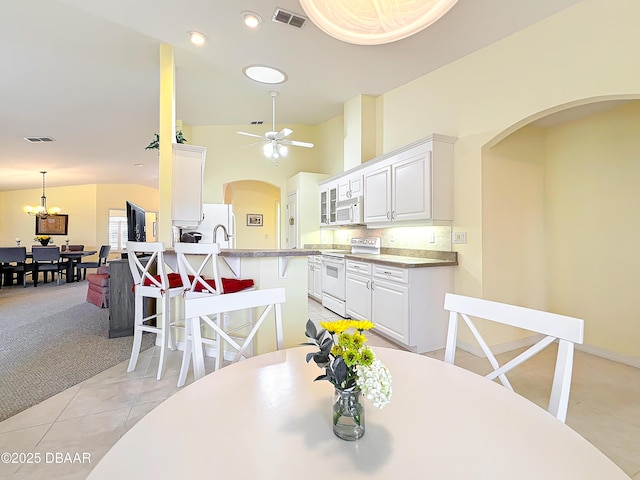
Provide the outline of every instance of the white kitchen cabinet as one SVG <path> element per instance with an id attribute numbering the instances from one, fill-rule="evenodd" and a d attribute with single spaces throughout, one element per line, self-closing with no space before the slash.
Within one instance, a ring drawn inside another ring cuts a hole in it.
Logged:
<path id="1" fill-rule="evenodd" d="M 352 318 L 371 320 L 376 326 L 375 331 L 389 339 L 417 353 L 422 353 L 444 348 L 446 336 L 447 316 L 443 306 L 445 293 L 452 290 L 452 267 L 401 268 L 356 260 L 347 259 L 347 268 L 346 311 Z"/>
<path id="2" fill-rule="evenodd" d="M 394 222 L 439 221 L 451 221 L 453 217 L 453 143 L 449 137 L 433 136 L 427 140 L 388 156 L 384 161 L 375 163 L 364 171 L 364 223 L 369 224 L 389 224 Z"/>
<path id="3" fill-rule="evenodd" d="M 336 223 L 337 192 L 338 188 L 337 182 L 333 182 L 329 184 L 321 185 L 320 190 L 320 226 L 328 226 Z"/>
<path id="4" fill-rule="evenodd" d="M 308 295 L 313 298 L 319 301 L 322 301 L 322 269 L 321 256 L 318 255 L 308 256 Z"/>
<path id="5" fill-rule="evenodd" d="M 363 193 L 363 177 L 360 171 L 359 173 L 346 175 L 338 179 L 337 186 L 337 198 L 338 202 L 361 196 Z"/>
<path id="6" fill-rule="evenodd" d="M 172 222 L 174 226 L 183 227 L 195 227 L 203 220 L 203 182 L 206 153 L 206 147 L 182 144 L 173 144 L 173 169 Z"/>
<path id="7" fill-rule="evenodd" d="M 346 263 L 346 312 L 351 318 L 371 320 L 371 264 L 349 260 Z"/>

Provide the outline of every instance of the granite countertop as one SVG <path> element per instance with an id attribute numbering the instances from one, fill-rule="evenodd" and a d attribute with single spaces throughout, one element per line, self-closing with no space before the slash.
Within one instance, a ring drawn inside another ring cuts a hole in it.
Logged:
<path id="1" fill-rule="evenodd" d="M 454 266 L 458 265 L 457 260 L 450 260 L 431 258 L 385 254 L 380 254 L 376 255 L 370 254 L 364 255 L 352 254 L 348 254 L 344 257 L 348 259 L 367 261 L 373 263 L 404 268 L 417 268 L 424 267 L 447 266 Z"/>
<path id="2" fill-rule="evenodd" d="M 320 251 L 316 249 L 221 249 L 220 256 L 227 257 L 272 257 L 295 256 L 303 256 L 316 255 L 320 254 Z"/>
<path id="3" fill-rule="evenodd" d="M 401 268 L 412 268 L 446 266 L 458 266 L 457 252 L 450 252 L 427 250 L 408 249 L 383 247 L 380 254 L 355 254 L 351 253 L 350 246 L 339 244 L 311 244 L 304 247 L 316 249 L 321 253 L 343 253 L 346 259 L 360 260 L 383 265 L 394 266 Z"/>

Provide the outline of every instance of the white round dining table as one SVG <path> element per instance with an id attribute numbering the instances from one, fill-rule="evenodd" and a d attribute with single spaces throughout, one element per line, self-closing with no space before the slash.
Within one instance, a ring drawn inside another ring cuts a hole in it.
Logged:
<path id="1" fill-rule="evenodd" d="M 314 347 L 297 347 L 255 357 L 229 366 L 203 377 L 166 400 L 138 422 L 107 452 L 88 477 L 93 480 L 126 478 L 165 479 L 290 479 L 313 478 L 384 479 L 402 478 L 439 479 L 543 480 L 560 479 L 630 479 L 625 473 L 584 438 L 543 409 L 505 388 L 478 375 L 435 359 L 403 351 L 374 347 L 374 351 L 390 370 L 393 378 L 393 398 L 383 409 L 378 409 L 365 399 L 366 432 L 361 439 L 349 443 L 333 435 L 331 415 L 333 386 L 325 381 L 312 381 L 322 372 L 313 361 L 306 363 L 305 356 Z"/>

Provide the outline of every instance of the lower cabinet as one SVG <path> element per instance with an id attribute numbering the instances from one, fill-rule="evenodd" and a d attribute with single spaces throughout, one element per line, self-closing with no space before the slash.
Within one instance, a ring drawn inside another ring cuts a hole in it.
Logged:
<path id="1" fill-rule="evenodd" d="M 321 256 L 318 255 L 308 256 L 308 296 L 322 302 L 322 267 Z"/>
<path id="2" fill-rule="evenodd" d="M 376 331 L 382 335 L 414 352 L 421 353 L 444 348 L 445 344 L 448 317 L 443 307 L 445 293 L 452 291 L 452 267 L 427 267 L 401 268 L 354 260 L 348 260 L 346 270 L 346 311 L 352 318 L 371 320 L 376 326 Z"/>

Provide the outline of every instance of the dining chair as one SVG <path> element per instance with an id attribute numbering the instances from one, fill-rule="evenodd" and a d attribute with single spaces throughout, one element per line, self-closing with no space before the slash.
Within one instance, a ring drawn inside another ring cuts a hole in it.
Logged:
<path id="1" fill-rule="evenodd" d="M 57 246 L 33 246 L 31 250 L 33 263 L 33 281 L 34 287 L 37 287 L 40 272 L 43 272 L 43 280 L 45 284 L 47 281 L 47 273 L 51 271 L 53 281 L 53 275 L 57 273 L 57 285 L 60 285 L 60 278 L 66 271 L 66 262 L 61 262 L 60 253 L 60 248 Z"/>
<path id="2" fill-rule="evenodd" d="M 80 280 L 81 273 L 82 271 L 82 279 L 86 279 L 86 268 L 98 268 L 106 264 L 111 249 L 111 245 L 102 245 L 99 252 L 97 262 L 83 262 L 82 259 L 77 263 L 76 268 L 78 271 L 78 280 Z"/>
<path id="3" fill-rule="evenodd" d="M 4 281 L 7 284 L 13 284 L 13 275 L 16 274 L 17 276 L 22 278 L 23 287 L 26 287 L 26 278 L 28 273 L 32 273 L 33 267 L 31 264 L 26 262 L 26 247 L 0 247 L 0 289 Z"/>
<path id="4" fill-rule="evenodd" d="M 143 332 L 155 332 L 160 340 L 160 356 L 157 377 L 158 381 L 162 378 L 166 361 L 166 351 L 168 347 L 174 348 L 170 327 L 173 312 L 171 300 L 183 294 L 184 289 L 178 273 L 168 273 L 164 258 L 165 248 L 163 242 L 127 242 L 128 262 L 134 282 L 132 289 L 134 294 L 134 336 L 131 356 L 127 371 L 131 372 L 135 370 L 141 346 Z M 160 300 L 161 310 L 144 318 L 143 301 L 148 298 Z"/>
<path id="5" fill-rule="evenodd" d="M 498 378 L 506 388 L 514 390 L 505 374 L 532 357 L 557 340 L 558 347 L 548 411 L 561 421 L 565 423 L 570 393 L 574 348 L 574 344 L 583 344 L 584 320 L 576 318 L 477 298 L 448 293 L 445 296 L 444 308 L 449 312 L 449 322 L 444 361 L 454 365 L 457 338 L 458 318 L 462 317 L 486 356 L 494 370 L 484 377 L 491 380 Z M 544 335 L 539 341 L 500 367 L 488 344 L 471 318 L 478 318 L 523 329 Z"/>
<path id="6" fill-rule="evenodd" d="M 218 264 L 219 244 L 213 243 L 208 244 L 180 242 L 173 245 L 177 256 L 177 267 L 185 290 L 184 299 L 231 294 L 255 288 L 254 281 L 249 279 L 221 278 Z M 189 366 L 190 359 L 193 355 L 194 371 L 197 370 L 198 378 L 204 374 L 202 367 L 204 359 L 202 348 L 208 346 L 213 347 L 213 356 L 215 360 L 215 370 L 219 369 L 223 360 L 223 344 L 215 328 L 213 337 L 202 334 L 201 318 L 195 317 L 185 317 L 183 326 L 185 331 L 185 342 L 181 372 L 178 383 L 179 388 L 184 384 Z M 250 309 L 248 324 L 237 325 L 231 330 L 227 330 L 227 334 L 231 334 L 247 327 L 254 328 L 253 313 Z M 215 315 L 215 319 L 208 319 L 207 325 L 213 322 L 221 329 L 224 322 L 225 312 L 221 312 Z M 238 338 L 231 337 L 238 342 Z"/>
<path id="7" fill-rule="evenodd" d="M 177 386 L 182 386 L 185 381 L 190 361 L 193 356 L 194 366 L 194 375 L 195 381 L 205 375 L 203 359 L 189 353 L 201 351 L 201 348 L 196 348 L 201 342 L 198 318 L 213 329 L 218 336 L 219 341 L 225 340 L 236 352 L 231 364 L 247 357 L 247 350 L 261 326 L 273 309 L 276 343 L 276 350 L 283 349 L 283 339 L 281 306 L 286 300 L 285 288 L 281 287 L 276 288 L 252 290 L 233 293 L 185 298 L 184 303 L 185 318 L 191 319 L 191 331 L 193 350 L 187 353 L 186 346 Z M 220 324 L 220 316 L 227 313 L 253 308 L 262 308 L 260 315 L 241 345 L 235 339 L 230 336 Z M 212 320 L 209 316 L 215 316 L 217 320 Z M 215 359 L 218 364 L 219 359 Z"/>

